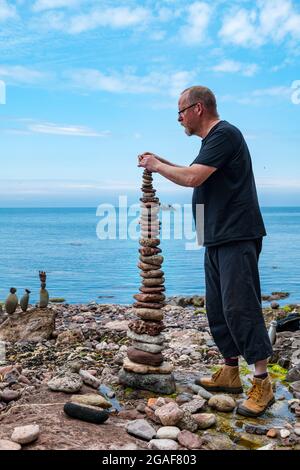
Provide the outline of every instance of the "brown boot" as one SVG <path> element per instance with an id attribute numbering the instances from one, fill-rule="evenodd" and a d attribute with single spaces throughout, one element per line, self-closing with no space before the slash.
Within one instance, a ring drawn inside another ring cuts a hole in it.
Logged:
<path id="1" fill-rule="evenodd" d="M 251 388 L 247 394 L 249 398 L 246 400 L 238 407 L 237 412 L 238 414 L 249 417 L 257 417 L 261 415 L 265 412 L 267 408 L 275 402 L 272 385 L 268 376 L 264 379 L 255 378 L 254 376 L 252 383 L 253 384 Z"/>
<path id="2" fill-rule="evenodd" d="M 195 383 L 201 386 L 209 391 L 216 392 L 225 392 L 235 394 L 239 394 L 243 392 L 242 384 L 239 375 L 239 366 L 234 367 L 225 365 L 223 367 L 210 377 L 203 377 L 195 380 Z"/>

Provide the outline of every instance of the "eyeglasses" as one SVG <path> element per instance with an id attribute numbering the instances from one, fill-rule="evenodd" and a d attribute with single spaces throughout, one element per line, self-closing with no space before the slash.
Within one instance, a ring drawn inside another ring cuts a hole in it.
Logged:
<path id="1" fill-rule="evenodd" d="M 193 104 L 192 104 L 178 111 L 178 117 L 180 117 L 182 113 L 183 113 L 188 109 L 198 104 L 198 102 Z"/>

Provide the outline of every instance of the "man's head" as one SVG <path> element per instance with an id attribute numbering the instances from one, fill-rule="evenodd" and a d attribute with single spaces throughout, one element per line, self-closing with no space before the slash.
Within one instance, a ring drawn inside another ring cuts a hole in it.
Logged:
<path id="1" fill-rule="evenodd" d="M 215 96 L 209 88 L 201 86 L 194 86 L 184 90 L 180 96 L 178 106 L 178 121 L 184 126 L 186 134 L 190 136 L 195 134 L 201 136 L 201 133 L 205 124 L 215 119 L 219 118 Z"/>

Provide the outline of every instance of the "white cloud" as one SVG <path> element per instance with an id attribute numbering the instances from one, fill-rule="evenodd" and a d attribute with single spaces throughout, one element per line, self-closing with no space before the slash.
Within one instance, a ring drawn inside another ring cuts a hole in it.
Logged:
<path id="1" fill-rule="evenodd" d="M 222 27 L 219 33 L 222 39 L 226 42 L 247 46 L 250 44 L 256 46 L 260 45 L 262 43 L 262 39 L 254 24 L 256 16 L 254 12 L 248 11 L 244 9 L 241 9 L 234 14 L 234 15 L 230 13 L 229 15 L 225 17 Z"/>
<path id="2" fill-rule="evenodd" d="M 178 96 L 179 93 L 190 84 L 194 77 L 194 72 L 186 71 L 168 72 L 152 72 L 148 75 L 142 76 L 138 75 L 133 72 L 126 71 L 112 74 L 106 74 L 94 69 L 79 69 L 81 70 L 70 71 L 67 75 L 70 80 L 72 85 L 89 91 L 104 91 L 116 93 L 131 93 L 135 94 L 150 93 L 164 93 L 173 96 Z"/>
<path id="3" fill-rule="evenodd" d="M 36 83 L 41 80 L 45 78 L 47 75 L 39 71 L 22 66 L 0 66 L 0 78 L 23 84 L 29 84 Z"/>
<path id="4" fill-rule="evenodd" d="M 51 123 L 37 123 L 28 125 L 28 130 L 34 133 L 46 134 L 59 135 L 69 136 L 90 137 L 105 137 L 111 134 L 109 131 L 105 131 L 99 132 L 84 126 L 64 125 L 64 126 Z"/>
<path id="5" fill-rule="evenodd" d="M 252 76 L 256 74 L 259 68 L 257 64 L 248 64 L 242 63 L 232 60 L 223 60 L 223 61 L 216 65 L 211 68 L 214 72 L 229 73 L 240 73 L 245 76 Z"/>
<path id="6" fill-rule="evenodd" d="M 267 88 L 256 89 L 242 95 L 237 94 L 235 95 L 226 95 L 220 96 L 219 100 L 222 102 L 235 102 L 239 104 L 246 105 L 256 105 L 264 103 L 272 97 L 272 103 L 274 103 L 274 100 L 287 100 L 291 101 L 291 98 L 293 90 L 289 87 L 285 86 L 276 86 Z"/>
<path id="7" fill-rule="evenodd" d="M 143 26 L 151 19 L 151 13 L 148 9 L 140 7 L 134 8 L 124 7 L 102 8 L 97 7 L 87 13 L 77 14 L 72 16 L 62 11 L 51 11 L 47 12 L 39 18 L 39 25 L 46 29 L 53 29 L 68 33 L 69 34 L 77 34 L 103 27 L 108 27 L 116 29 L 126 28 L 135 26 L 138 27 Z"/>
<path id="8" fill-rule="evenodd" d="M 265 96 L 274 97 L 284 97 L 291 96 L 292 91 L 290 87 L 282 86 L 278 86 L 276 87 L 272 87 L 261 89 L 254 90 L 252 93 L 252 96 L 257 97 Z"/>
<path id="9" fill-rule="evenodd" d="M 205 40 L 207 30 L 212 13 L 212 8 L 209 4 L 202 2 L 195 2 L 190 5 L 187 9 L 187 21 L 185 25 L 181 28 L 181 36 L 184 42 L 191 45 L 200 43 Z"/>
<path id="10" fill-rule="evenodd" d="M 34 4 L 32 8 L 33 11 L 38 12 L 46 10 L 61 8 L 68 8 L 76 6 L 80 3 L 80 0 L 37 0 Z"/>
<path id="11" fill-rule="evenodd" d="M 16 7 L 12 5 L 11 5 L 5 0 L 0 0 L 0 22 L 5 21 L 9 19 L 15 18 L 17 15 Z"/>
<path id="12" fill-rule="evenodd" d="M 257 0 L 256 5 L 250 9 L 241 8 L 237 10 L 233 9 L 224 17 L 222 27 L 219 33 L 220 36 L 225 42 L 247 47 L 256 47 L 271 42 L 279 43 L 286 39 L 300 40 L 300 13 L 296 11 L 294 3 L 290 0 Z"/>
<path id="13" fill-rule="evenodd" d="M 128 7 L 117 7 L 104 10 L 98 9 L 84 15 L 79 15 L 72 18 L 68 29 L 70 33 L 75 34 L 101 27 L 124 28 L 131 26 L 138 25 L 147 21 L 150 16 L 149 10 L 142 8 L 129 9 Z"/>

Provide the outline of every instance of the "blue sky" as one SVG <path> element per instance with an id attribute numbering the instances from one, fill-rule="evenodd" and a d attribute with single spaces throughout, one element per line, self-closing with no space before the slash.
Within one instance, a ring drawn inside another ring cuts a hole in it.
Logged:
<path id="1" fill-rule="evenodd" d="M 136 155 L 144 151 L 152 151 L 180 164 L 188 166 L 197 154 L 201 143 L 199 138 L 187 138 L 177 121 L 177 96 L 187 85 L 202 84 L 208 86 L 216 93 L 221 117 L 235 124 L 243 131 L 251 151 L 261 205 L 300 205 L 300 171 L 299 154 L 300 132 L 300 2 L 295 0 L 220 1 L 148 0 L 101 1 L 91 0 L 0 0 L 0 78 L 6 87 L 6 104 L 0 104 L 0 137 L 1 147 L 0 206 L 83 205 L 94 206 L 119 194 L 131 194 L 140 187 L 141 169 L 136 168 Z M 175 191 L 177 199 L 190 197 L 190 189 L 181 190 L 157 176 L 155 186 L 164 195 Z"/>

